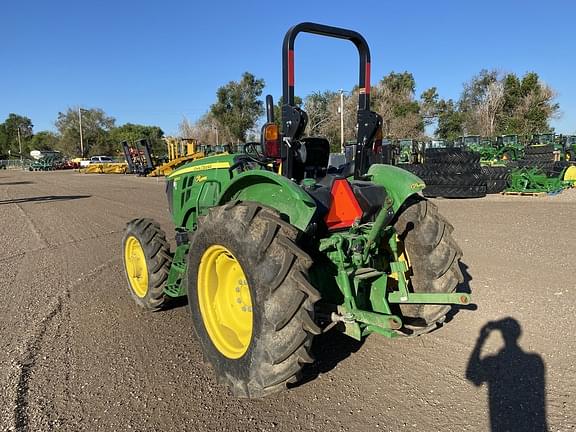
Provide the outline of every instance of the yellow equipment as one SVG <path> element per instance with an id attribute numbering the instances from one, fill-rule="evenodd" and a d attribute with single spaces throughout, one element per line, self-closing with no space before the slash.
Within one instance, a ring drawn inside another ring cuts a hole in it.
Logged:
<path id="1" fill-rule="evenodd" d="M 167 137 L 163 139 L 167 143 L 168 157 L 169 161 L 158 167 L 147 175 L 152 177 L 161 176 L 167 176 L 178 167 L 184 163 L 205 157 L 203 152 L 196 152 L 197 140 L 188 138 L 181 139 L 173 137 Z"/>
<path id="2" fill-rule="evenodd" d="M 126 174 L 128 170 L 128 164 L 123 162 L 124 163 L 94 163 L 89 165 L 85 168 L 79 171 L 86 174 Z"/>

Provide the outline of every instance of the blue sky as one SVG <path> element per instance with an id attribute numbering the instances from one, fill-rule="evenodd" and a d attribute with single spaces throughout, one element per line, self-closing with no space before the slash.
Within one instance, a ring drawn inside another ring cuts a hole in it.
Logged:
<path id="1" fill-rule="evenodd" d="M 37 131 L 53 128 L 57 113 L 71 106 L 99 107 L 116 118 L 118 125 L 127 122 L 158 125 L 167 133 L 174 133 L 183 115 L 194 121 L 209 109 L 217 88 L 249 71 L 266 81 L 266 92 L 277 98 L 281 91 L 281 44 L 284 33 L 292 25 L 304 20 L 356 29 L 368 40 L 372 53 L 372 82 L 392 71 L 411 71 L 415 76 L 418 92 L 435 85 L 441 97 L 458 98 L 464 82 L 485 67 L 521 74 L 534 70 L 559 93 L 562 117 L 552 122 L 558 133 L 576 133 L 576 55 L 576 2 L 572 1 L 383 1 L 230 1 L 96 1 L 36 1 L 3 3 L 0 30 L 0 122 L 12 111 L 30 117 Z M 317 90 L 351 89 L 357 79 L 357 58 L 353 44 L 303 34 L 296 42 L 296 93 L 303 96 Z"/>

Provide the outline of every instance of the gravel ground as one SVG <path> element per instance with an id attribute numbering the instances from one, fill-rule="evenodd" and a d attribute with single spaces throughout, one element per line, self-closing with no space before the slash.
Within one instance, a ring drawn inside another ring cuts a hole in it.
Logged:
<path id="1" fill-rule="evenodd" d="M 576 430 L 576 340 L 568 325 L 575 316 L 576 189 L 545 198 L 492 196 L 474 200 L 434 200 L 455 228 L 454 235 L 464 252 L 462 265 L 468 278 L 460 289 L 471 291 L 478 308 L 461 310 L 440 330 L 420 338 L 396 340 L 373 336 L 361 344 L 338 334 L 324 335 L 314 346 L 319 361 L 307 370 L 307 382 L 274 397 L 254 401 L 233 399 L 216 381 L 210 367 L 202 363 L 200 348 L 193 335 L 188 308 L 178 307 L 158 313 L 145 313 L 133 304 L 128 294 L 122 268 L 120 239 L 126 222 L 135 216 L 156 218 L 169 234 L 172 228 L 164 195 L 164 181 L 117 175 L 83 175 L 72 172 L 0 172 L 0 431 L 149 431 L 196 430 L 207 431 L 388 430 L 393 431 Z"/>

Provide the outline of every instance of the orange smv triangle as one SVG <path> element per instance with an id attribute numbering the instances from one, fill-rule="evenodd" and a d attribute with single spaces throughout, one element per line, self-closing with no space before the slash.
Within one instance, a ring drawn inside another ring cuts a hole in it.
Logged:
<path id="1" fill-rule="evenodd" d="M 353 224 L 356 219 L 360 219 L 363 213 L 361 208 L 354 194 L 350 185 L 346 179 L 335 179 L 332 185 L 331 192 L 331 205 L 327 215 L 323 218 L 329 230 L 332 230 L 349 227 Z"/>

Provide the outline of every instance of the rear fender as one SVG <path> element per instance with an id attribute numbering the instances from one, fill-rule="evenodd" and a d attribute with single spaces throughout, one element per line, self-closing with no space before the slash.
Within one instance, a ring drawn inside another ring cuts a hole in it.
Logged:
<path id="1" fill-rule="evenodd" d="M 285 220 L 299 229 L 305 231 L 316 213 L 316 204 L 312 197 L 301 189 L 298 185 L 286 178 L 272 172 L 261 170 L 253 170 L 237 175 L 221 194 L 218 205 L 222 205 L 231 201 L 248 201 L 260 203 L 264 206 L 277 210 Z"/>
<path id="2" fill-rule="evenodd" d="M 379 164 L 374 164 L 369 169 L 367 175 L 370 176 L 372 182 L 385 188 L 388 194 L 393 200 L 392 207 L 395 213 L 398 211 L 407 198 L 418 193 L 425 187 L 425 183 L 417 176 L 405 170 L 395 166 Z"/>

